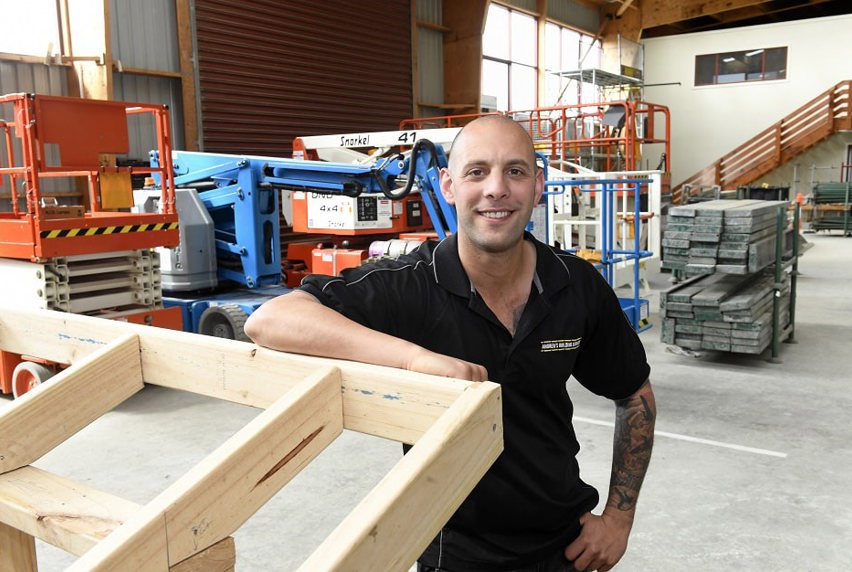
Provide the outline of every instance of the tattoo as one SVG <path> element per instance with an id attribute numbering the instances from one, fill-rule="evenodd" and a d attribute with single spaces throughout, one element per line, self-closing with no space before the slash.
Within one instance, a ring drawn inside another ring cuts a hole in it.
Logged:
<path id="1" fill-rule="evenodd" d="M 650 385 L 647 381 L 635 394 L 628 398 L 616 402 L 616 419 L 612 471 L 608 504 L 622 511 L 630 511 L 634 510 L 642 483 L 650 460 L 653 444 L 656 409 Z"/>

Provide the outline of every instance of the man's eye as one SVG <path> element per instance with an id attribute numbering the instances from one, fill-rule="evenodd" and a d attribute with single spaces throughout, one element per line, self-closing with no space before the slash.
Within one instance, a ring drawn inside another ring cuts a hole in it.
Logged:
<path id="1" fill-rule="evenodd" d="M 468 176 L 473 177 L 480 177 L 484 175 L 484 170 L 482 169 L 470 169 L 467 173 Z"/>
<path id="2" fill-rule="evenodd" d="M 522 169 L 518 168 L 511 168 L 513 169 L 509 169 L 508 173 L 512 176 L 520 176 L 524 175 L 524 171 Z"/>

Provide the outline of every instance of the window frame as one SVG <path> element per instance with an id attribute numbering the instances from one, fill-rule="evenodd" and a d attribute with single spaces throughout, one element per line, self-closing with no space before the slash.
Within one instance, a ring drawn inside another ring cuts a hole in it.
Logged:
<path id="1" fill-rule="evenodd" d="M 701 87 L 750 83 L 768 81 L 779 81 L 787 79 L 789 52 L 789 46 L 778 46 L 769 48 L 761 48 L 695 55 L 694 72 L 694 87 Z M 783 53 L 783 64 L 777 68 L 767 69 L 767 63 L 772 57 Z M 725 64 L 741 64 L 747 67 L 737 71 Z M 748 60 L 760 56 L 760 65 L 758 70 L 754 66 L 757 60 Z M 723 79 L 726 75 L 733 79 Z M 708 64 L 712 64 L 712 72 Z M 726 66 L 733 69 L 726 70 Z"/>

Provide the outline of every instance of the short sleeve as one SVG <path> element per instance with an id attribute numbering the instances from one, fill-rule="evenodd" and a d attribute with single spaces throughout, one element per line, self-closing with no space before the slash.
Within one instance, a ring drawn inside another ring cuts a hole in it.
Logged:
<path id="1" fill-rule="evenodd" d="M 573 375 L 584 387 L 597 394 L 612 399 L 626 398 L 637 391 L 650 376 L 650 368 L 642 343 L 623 311 L 614 291 L 598 272 L 594 270 L 588 294 L 589 305 L 585 333 Z"/>

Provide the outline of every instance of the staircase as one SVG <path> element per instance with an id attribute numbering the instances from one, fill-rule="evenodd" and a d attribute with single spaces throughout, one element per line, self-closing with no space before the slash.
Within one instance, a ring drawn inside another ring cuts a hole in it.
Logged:
<path id="1" fill-rule="evenodd" d="M 687 204 L 689 196 L 700 191 L 701 187 L 718 185 L 725 191 L 751 183 L 838 132 L 852 129 L 852 81 L 846 80 L 833 86 L 776 123 L 697 173 L 682 182 L 672 190 L 672 201 L 674 205 Z"/>

